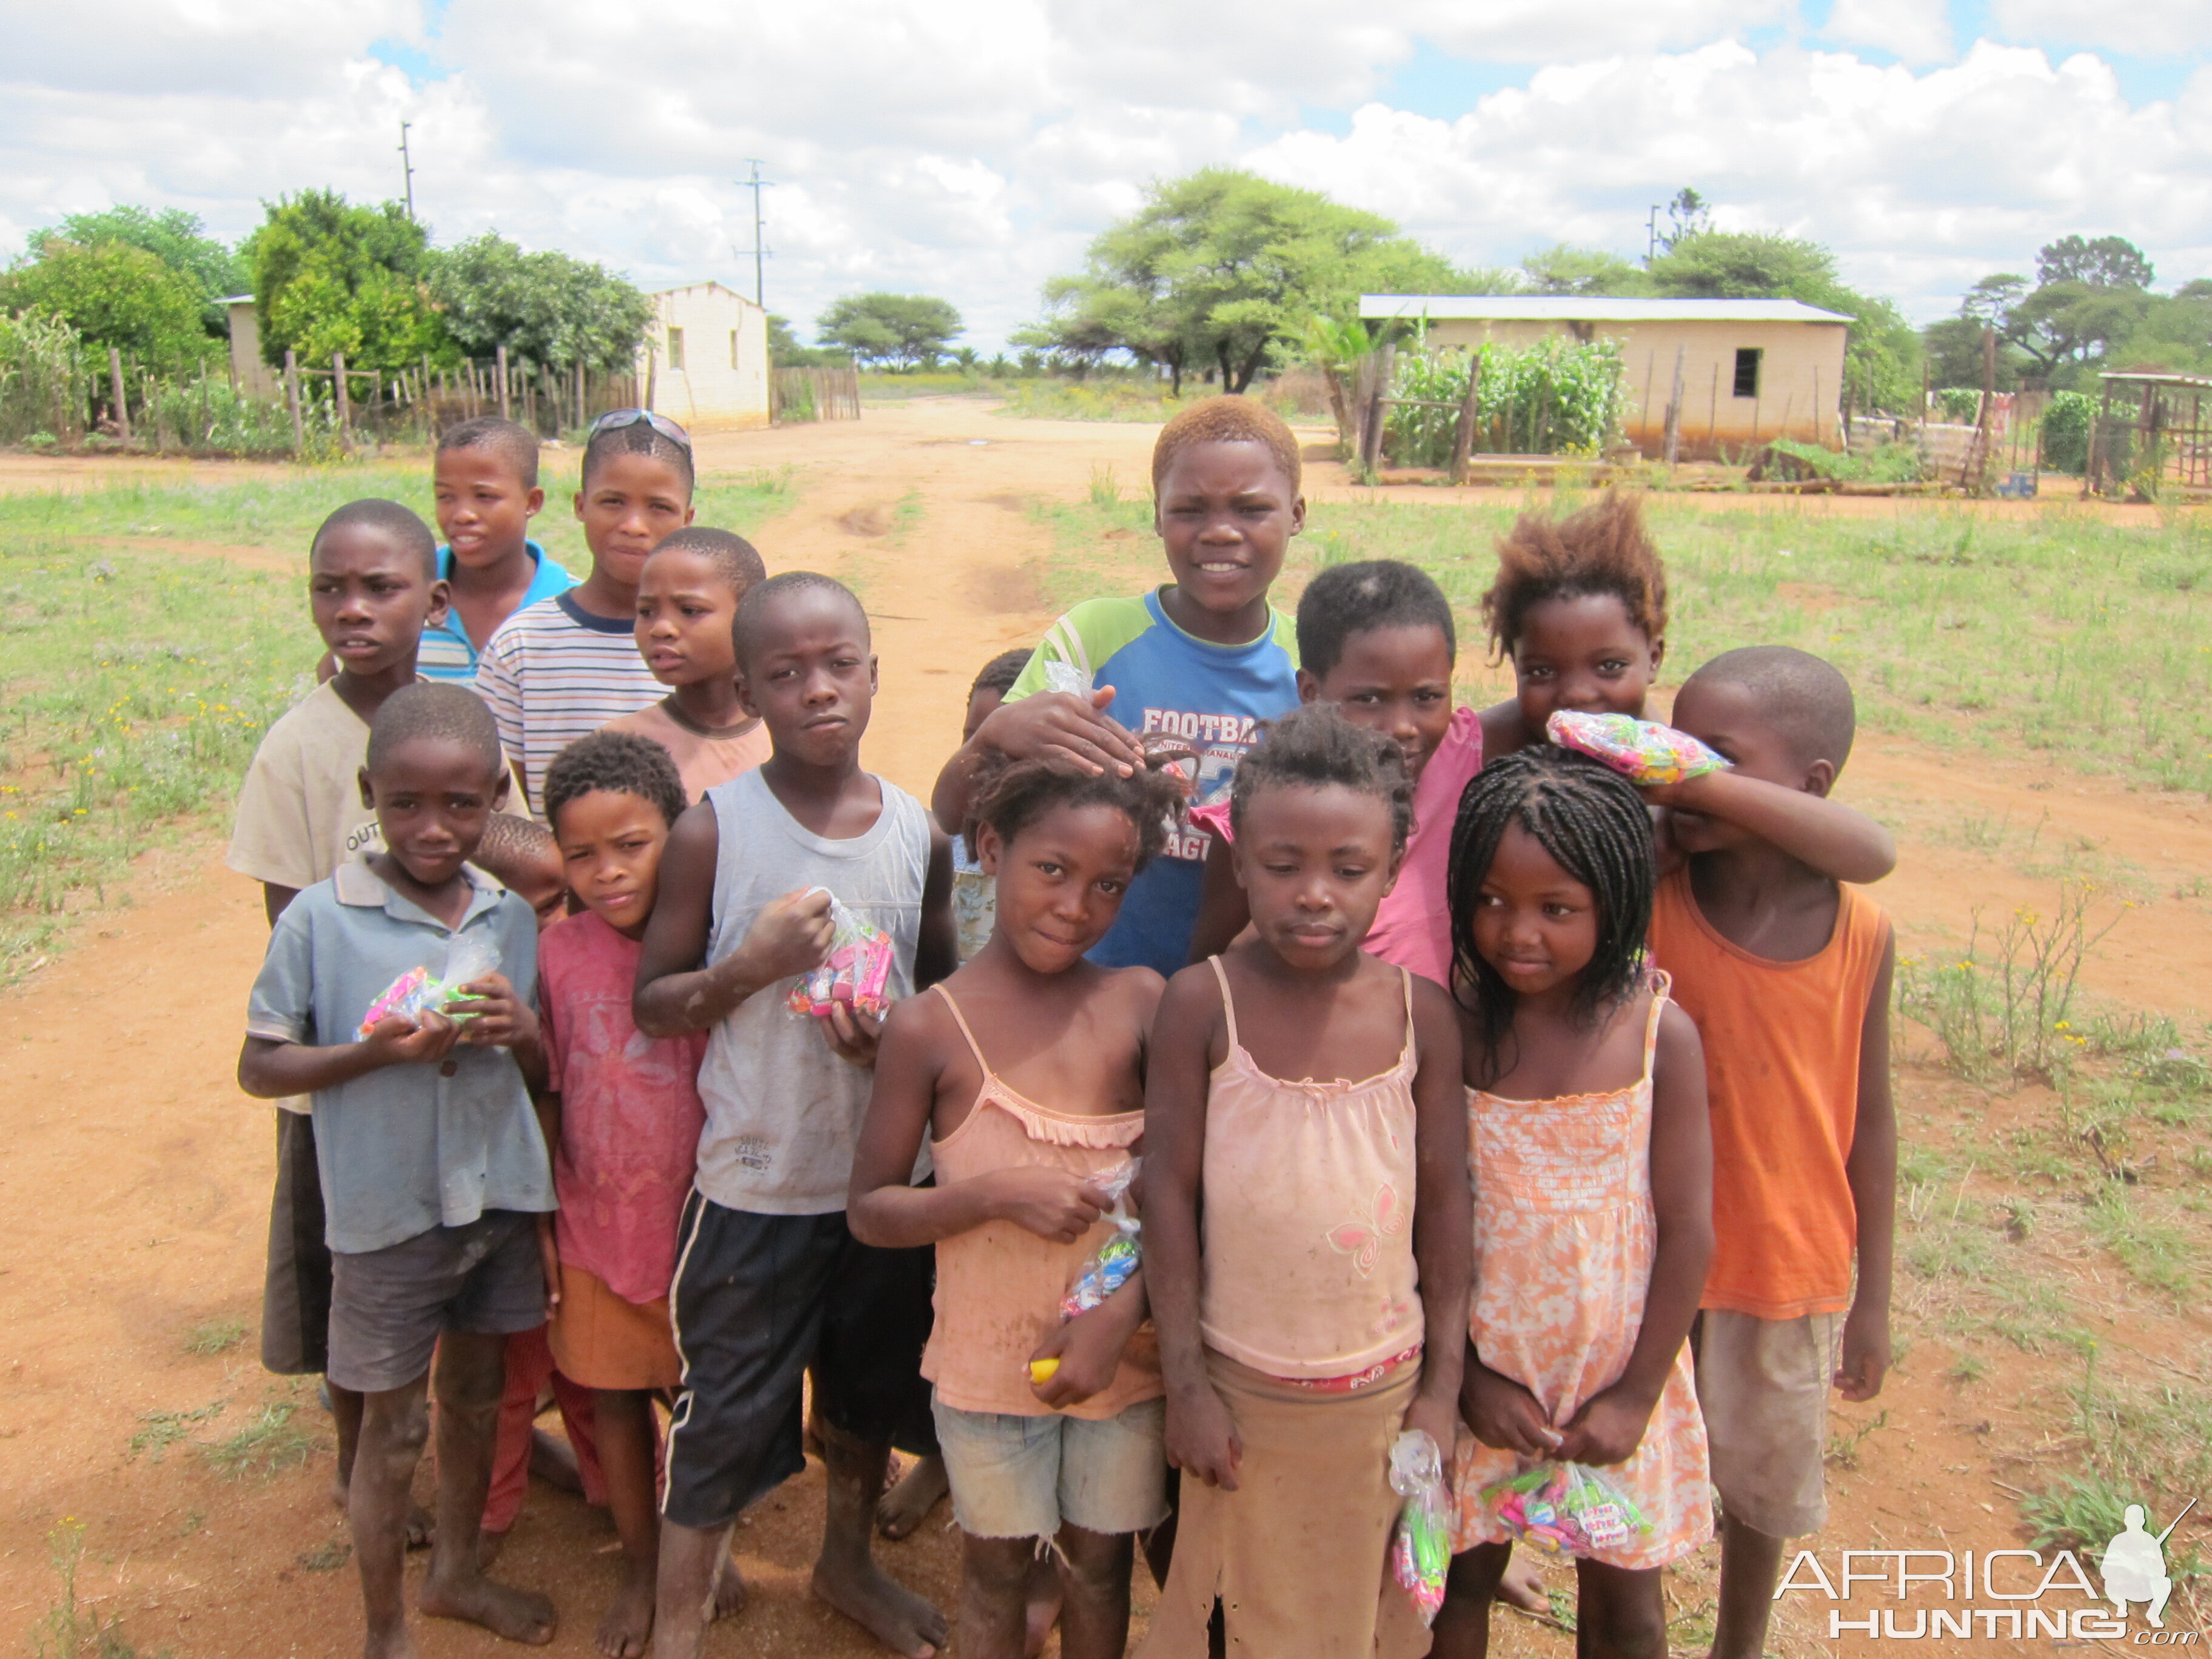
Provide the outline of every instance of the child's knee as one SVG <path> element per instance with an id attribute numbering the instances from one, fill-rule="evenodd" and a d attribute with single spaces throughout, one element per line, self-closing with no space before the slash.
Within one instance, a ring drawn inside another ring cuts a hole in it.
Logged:
<path id="1" fill-rule="evenodd" d="M 1031 1537 L 994 1538 L 963 1535 L 963 1565 L 964 1576 L 975 1590 L 990 1600 L 1019 1600 L 1024 1594 L 1031 1562 L 1035 1559 L 1039 1541 Z"/>
<path id="2" fill-rule="evenodd" d="M 392 1395 L 372 1395 L 364 1409 L 356 1460 L 366 1456 L 382 1463 L 400 1463 L 410 1469 L 423 1450 L 428 1438 L 429 1421 L 426 1401 L 419 1390 L 394 1391 Z"/>
<path id="3" fill-rule="evenodd" d="M 1592 1652 L 1604 1659 L 1664 1659 L 1668 1650 L 1664 1608 L 1656 1570 L 1647 1574 L 1619 1574 L 1596 1595 L 1586 1577 L 1579 1600 L 1577 1625 L 1588 1633 Z"/>
<path id="4" fill-rule="evenodd" d="M 1073 1591 L 1088 1597 L 1102 1596 L 1120 1590 L 1126 1592 L 1133 1564 L 1133 1534 L 1104 1534 L 1069 1525 L 1063 1527 L 1058 1542 L 1059 1571 Z"/>
<path id="5" fill-rule="evenodd" d="M 502 1338 L 448 1330 L 441 1337 L 431 1385 L 441 1413 L 461 1413 L 485 1419 L 487 1431 L 501 1402 L 506 1378 Z"/>

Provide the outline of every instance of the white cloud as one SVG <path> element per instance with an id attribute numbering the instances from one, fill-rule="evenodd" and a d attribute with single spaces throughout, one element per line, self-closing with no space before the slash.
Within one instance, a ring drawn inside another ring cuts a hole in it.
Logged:
<path id="1" fill-rule="evenodd" d="M 2197 54 L 2212 48 L 2212 8 L 2201 0 L 1995 0 L 1990 10 L 1992 27 L 2006 38 L 2099 48 L 2134 56 Z"/>
<path id="2" fill-rule="evenodd" d="M 1954 40 L 1945 9 L 1924 0 L 1837 0 L 1821 33 L 1836 45 L 1871 48 L 1916 65 L 1948 61 L 1954 55 Z"/>

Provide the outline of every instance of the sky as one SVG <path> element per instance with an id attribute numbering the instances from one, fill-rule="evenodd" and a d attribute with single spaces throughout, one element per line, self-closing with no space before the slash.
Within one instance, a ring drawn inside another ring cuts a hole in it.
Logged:
<path id="1" fill-rule="evenodd" d="M 1952 313 L 1964 288 L 1992 270 L 2032 271 L 2036 247 L 2066 233 L 2126 235 L 2151 254 L 2162 288 L 2212 274 L 2212 4 L 2200 0 L 662 0 L 643 8 L 592 0 L 104 0 L 15 10 L 0 75 L 0 258 L 65 215 L 122 203 L 188 209 L 227 240 L 252 230 L 268 200 L 319 185 L 370 201 L 401 196 L 400 123 L 408 121 L 416 212 L 443 246 L 486 230 L 603 263 L 648 289 L 712 278 L 753 290 L 751 163 L 766 179 L 766 301 L 800 331 L 839 295 L 880 288 L 951 299 L 987 355 L 1039 313 L 1043 282 L 1079 267 L 1091 238 L 1139 204 L 1146 185 L 1208 164 L 1237 165 L 1378 213 L 1462 264 L 1505 264 L 1564 240 L 1642 257 L 1650 207 L 1692 185 L 1714 203 L 1719 228 L 1784 231 L 1832 247 L 1846 279 L 1925 321 Z"/>

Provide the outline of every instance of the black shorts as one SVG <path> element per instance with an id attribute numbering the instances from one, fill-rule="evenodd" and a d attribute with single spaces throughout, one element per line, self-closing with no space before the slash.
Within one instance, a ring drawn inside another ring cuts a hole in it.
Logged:
<path id="1" fill-rule="evenodd" d="M 723 1526 L 803 1468 L 802 1382 L 811 1372 L 815 1408 L 828 1425 L 860 1439 L 921 1449 L 934 1448 L 929 1388 L 918 1368 L 931 1328 L 934 1252 L 929 1246 L 884 1250 L 854 1241 L 842 1212 L 808 1216 L 766 1215 L 726 1209 L 693 1192 L 684 1209 L 670 1307 L 684 1375 L 667 1443 L 667 1478 L 661 1512 L 673 1522 L 702 1531 Z"/>
<path id="2" fill-rule="evenodd" d="M 271 1205 L 262 1320 L 261 1353 L 264 1368 L 280 1375 L 319 1375 L 327 1370 L 333 1262 L 325 1241 L 325 1217 L 312 1117 L 279 1108 L 276 1113 L 276 1171 Z"/>

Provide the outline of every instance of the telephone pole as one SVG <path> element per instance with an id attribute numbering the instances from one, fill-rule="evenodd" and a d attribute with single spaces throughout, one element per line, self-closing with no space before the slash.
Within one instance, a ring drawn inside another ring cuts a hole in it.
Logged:
<path id="1" fill-rule="evenodd" d="M 415 207 L 412 191 L 412 177 L 415 170 L 412 166 L 408 136 L 411 123 L 402 119 L 400 123 L 400 143 L 398 149 L 402 156 L 406 214 L 411 224 L 415 220 Z"/>
<path id="2" fill-rule="evenodd" d="M 750 187 L 753 197 L 755 236 L 752 252 L 756 267 L 756 302 L 764 307 L 764 259 L 769 252 L 764 246 L 764 225 L 761 191 L 774 182 L 763 179 L 760 171 L 760 161 L 749 157 L 750 177 L 738 181 L 742 187 Z"/>
<path id="3" fill-rule="evenodd" d="M 1656 218 L 1662 204 L 1651 204 L 1647 222 L 1647 267 L 1656 257 L 1657 241 L 1656 228 Z"/>

